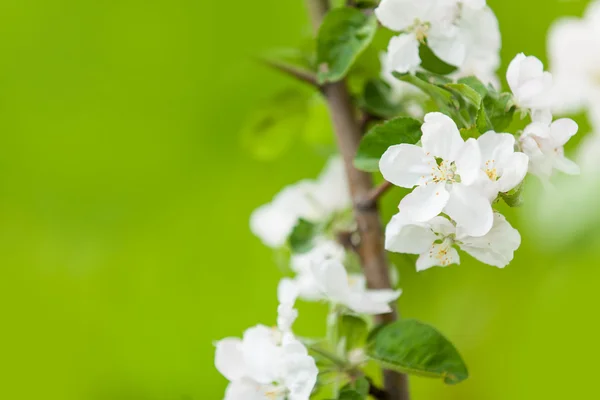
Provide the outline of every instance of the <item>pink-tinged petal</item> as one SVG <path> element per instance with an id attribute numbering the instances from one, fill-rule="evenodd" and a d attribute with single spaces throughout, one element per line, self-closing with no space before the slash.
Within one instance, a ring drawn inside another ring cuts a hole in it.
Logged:
<path id="1" fill-rule="evenodd" d="M 452 188 L 447 205 L 444 210 L 457 224 L 457 229 L 467 233 L 468 235 L 477 237 L 485 235 L 491 229 L 493 222 L 493 213 L 491 205 L 489 201 L 484 194 L 474 188 L 460 184 L 455 184 Z"/>
<path id="2" fill-rule="evenodd" d="M 452 119 L 444 114 L 437 112 L 433 112 L 425 115 L 424 120 L 425 121 L 421 128 L 423 133 L 421 141 L 425 152 L 435 157 L 439 157 L 446 161 L 454 161 L 464 143 L 456 124 Z"/>
<path id="3" fill-rule="evenodd" d="M 408 144 L 400 144 L 389 147 L 382 156 L 380 160 L 379 167 L 384 179 L 399 187 L 411 188 L 426 181 L 431 173 L 431 165 L 435 165 L 435 158 L 427 156 L 421 147 Z"/>
<path id="4" fill-rule="evenodd" d="M 445 183 L 435 184 L 431 183 L 426 185 L 416 187 L 412 192 L 403 198 L 399 206 L 400 212 L 406 215 L 411 219 L 418 222 L 425 222 L 440 214 L 448 202 L 450 196 L 448 192 L 445 188 Z"/>
<path id="5" fill-rule="evenodd" d="M 457 168 L 457 173 L 461 178 L 461 182 L 466 185 L 472 185 L 477 179 L 481 170 L 481 154 L 477 139 L 470 138 L 461 148 L 457 154 L 455 163 Z"/>
<path id="6" fill-rule="evenodd" d="M 436 235 L 427 223 L 418 222 L 414 222 L 409 219 L 405 213 L 400 213 L 392 217 L 386 228 L 385 237 L 385 248 L 389 251 L 401 253 L 417 254 L 421 254 L 431 246 L 436 239 Z"/>

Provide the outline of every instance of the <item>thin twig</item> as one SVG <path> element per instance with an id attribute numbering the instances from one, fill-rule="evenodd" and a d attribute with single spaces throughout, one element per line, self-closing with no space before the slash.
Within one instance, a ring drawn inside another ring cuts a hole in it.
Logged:
<path id="1" fill-rule="evenodd" d="M 378 186 L 373 188 L 372 188 L 365 198 L 360 202 L 358 203 L 358 207 L 365 209 L 376 207 L 378 201 L 387 191 L 394 186 L 389 182 L 385 181 Z"/>
<path id="2" fill-rule="evenodd" d="M 391 284 L 384 244 L 384 235 L 377 205 L 366 209 L 360 207 L 361 200 L 367 198 L 373 189 L 372 178 L 370 174 L 356 169 L 352 163 L 359 146 L 363 133 L 355 115 L 351 97 L 347 87 L 345 81 L 323 85 L 322 91 L 327 101 L 338 146 L 344 161 L 347 178 L 354 205 L 354 214 L 360 237 L 358 252 L 368 285 L 371 289 L 391 289 Z M 409 400 L 408 381 L 407 376 L 391 370 L 384 370 L 383 374 L 385 391 L 389 396 L 387 400 Z M 328 2 L 324 0 L 306 0 L 311 16 L 314 32 L 318 31 L 321 22 L 328 9 Z M 394 321 L 397 317 L 396 311 L 391 313 L 377 316 L 376 321 L 380 323 Z"/>
<path id="3" fill-rule="evenodd" d="M 298 68 L 282 63 L 275 61 L 262 58 L 257 59 L 263 64 L 284 73 L 285 74 L 303 82 L 307 83 L 316 88 L 320 88 L 320 87 L 317 81 L 316 75 L 309 71 Z"/>

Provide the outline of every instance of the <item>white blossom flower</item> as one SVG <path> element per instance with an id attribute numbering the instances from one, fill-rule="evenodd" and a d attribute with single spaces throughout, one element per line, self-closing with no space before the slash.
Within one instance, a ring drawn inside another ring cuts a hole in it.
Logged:
<path id="1" fill-rule="evenodd" d="M 589 5 L 584 17 L 580 19 L 570 17 L 561 19 L 554 24 L 550 30 L 548 38 L 548 45 L 551 70 L 554 78 L 554 92 L 552 98 L 552 110 L 557 113 L 574 113 L 587 109 L 591 121 L 600 129 L 600 1 L 596 0 Z"/>
<path id="2" fill-rule="evenodd" d="M 520 138 L 521 149 L 528 155 L 530 160 L 529 167 L 530 172 L 542 178 L 549 178 L 552 174 L 553 170 L 556 169 L 570 175 L 575 175 L 579 173 L 579 167 L 575 163 L 564 156 L 564 145 L 578 132 L 578 125 L 572 120 L 567 118 L 559 119 L 552 123 L 552 114 L 547 111 L 542 112 L 536 112 L 532 114 L 532 121 L 525 129 Z"/>
<path id="3" fill-rule="evenodd" d="M 253 233 L 261 239 L 265 245 L 274 248 L 284 245 L 292 230 L 300 218 L 315 222 L 324 221 L 336 212 L 350 208 L 351 202 L 343 163 L 340 157 L 334 157 L 329 162 L 320 176 L 316 181 L 304 180 L 285 188 L 269 203 L 260 207 L 253 212 L 250 219 L 250 227 Z"/>
<path id="4" fill-rule="evenodd" d="M 462 7 L 461 12 L 460 25 L 460 34 L 461 40 L 465 43 L 466 53 L 464 61 L 456 72 L 452 74 L 452 77 L 457 78 L 469 76 L 475 76 L 485 84 L 491 84 L 498 88 L 500 87 L 500 82 L 496 73 L 500 65 L 500 58 L 501 38 L 498 20 L 491 8 L 485 5 L 485 1 L 471 1 L 478 4 L 473 4 L 469 7 Z"/>
<path id="5" fill-rule="evenodd" d="M 292 335 L 291 326 L 298 315 L 293 306 L 297 294 L 292 286 L 280 285 L 278 292 L 280 303 L 278 311 L 278 328 L 270 328 L 260 325 L 247 329 L 241 340 L 237 338 L 226 338 L 216 343 L 215 364 L 218 371 L 230 381 L 225 394 L 225 400 L 308 400 L 316 382 L 318 371 L 314 359 L 308 355 L 307 348 Z"/>
<path id="6" fill-rule="evenodd" d="M 489 198 L 491 202 L 496 198 L 498 194 L 508 192 L 518 186 L 524 179 L 528 171 L 529 156 L 521 152 L 515 152 L 515 136 L 505 133 L 497 133 L 490 131 L 480 136 L 477 140 L 481 153 L 481 163 L 482 172 L 480 182 Z"/>
<path id="7" fill-rule="evenodd" d="M 465 44 L 460 41 L 455 23 L 459 9 L 458 2 L 453 0 L 383 0 L 375 10 L 375 14 L 381 23 L 386 27 L 401 34 L 391 39 L 388 48 L 388 56 L 393 70 L 402 73 L 415 71 L 421 61 L 419 54 L 419 45 L 426 40 L 429 47 L 438 57 L 449 64 L 459 66 L 464 60 L 466 52 Z"/>
<path id="8" fill-rule="evenodd" d="M 493 214 L 491 205 L 481 189 L 475 184 L 481 173 L 481 153 L 476 139 L 463 140 L 455 123 L 446 115 L 439 113 L 429 113 L 424 118 L 425 122 L 422 126 L 421 146 L 402 144 L 391 146 L 381 157 L 379 167 L 385 179 L 398 186 L 408 188 L 417 187 L 401 201 L 399 208 L 414 220 L 420 222 L 428 221 L 442 212 L 446 213 L 466 232 L 472 236 L 483 236 L 492 228 Z"/>
<path id="9" fill-rule="evenodd" d="M 346 251 L 342 246 L 333 240 L 321 239 L 317 239 L 316 243 L 312 249 L 305 253 L 292 255 L 290 264 L 292 269 L 296 274 L 293 279 L 296 289 L 298 297 L 308 301 L 317 301 L 323 299 L 323 295 L 320 290 L 320 287 L 311 269 L 314 265 L 319 265 L 329 260 L 334 260 L 343 263 L 346 257 Z"/>
<path id="10" fill-rule="evenodd" d="M 336 260 L 328 260 L 320 264 L 315 264 L 311 265 L 311 272 L 323 300 L 336 304 L 344 306 L 357 313 L 374 315 L 387 313 L 393 311 L 389 304 L 397 299 L 401 294 L 401 290 L 381 289 L 367 289 L 365 277 L 360 274 L 348 274 L 343 264 Z"/>
<path id="11" fill-rule="evenodd" d="M 526 56 L 520 52 L 511 62 L 508 67 L 506 77 L 515 102 L 520 108 L 537 110 L 544 109 L 549 106 L 549 99 L 552 92 L 552 87 L 553 83 L 552 76 L 549 72 L 544 71 L 543 63 L 537 58 L 533 56 Z"/>
<path id="12" fill-rule="evenodd" d="M 414 222 L 401 212 L 393 217 L 386 227 L 385 246 L 387 250 L 401 253 L 420 254 L 416 265 L 418 272 L 436 266 L 447 266 L 451 264 L 460 264 L 460 258 L 456 246 L 480 261 L 487 264 L 501 268 L 505 267 L 513 258 L 514 252 L 520 245 L 521 239 L 519 233 L 506 220 L 500 213 L 494 213 L 494 220 L 492 229 L 485 235 L 481 237 L 474 237 L 467 235 L 455 226 L 446 218 L 439 216 L 425 222 Z"/>

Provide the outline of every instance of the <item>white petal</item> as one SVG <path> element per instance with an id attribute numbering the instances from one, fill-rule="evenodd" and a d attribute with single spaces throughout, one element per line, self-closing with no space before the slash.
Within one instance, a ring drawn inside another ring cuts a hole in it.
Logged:
<path id="1" fill-rule="evenodd" d="M 465 60 L 467 50 L 466 45 L 462 39 L 462 37 L 458 35 L 446 36 L 448 35 L 438 35 L 430 34 L 428 38 L 428 45 L 434 54 L 443 61 L 451 65 L 458 67 L 462 66 Z"/>
<path id="2" fill-rule="evenodd" d="M 254 380 L 260 383 L 267 384 L 277 381 L 280 373 L 281 353 L 281 349 L 277 344 L 273 330 L 263 325 L 258 325 L 248 329 L 244 333 L 242 348 L 247 369 L 248 375 Z"/>
<path id="3" fill-rule="evenodd" d="M 564 173 L 571 175 L 580 175 L 580 169 L 578 165 L 573 161 L 568 159 L 563 156 L 558 156 L 553 159 L 553 167 L 558 170 Z"/>
<path id="4" fill-rule="evenodd" d="M 501 214 L 495 212 L 493 226 L 489 233 L 482 237 L 477 238 L 465 236 L 456 238 L 463 243 L 459 247 L 480 261 L 487 264 L 501 268 L 505 267 L 513 258 L 514 252 L 519 248 L 521 241 L 521 237 L 517 230 L 512 227 Z"/>
<path id="5" fill-rule="evenodd" d="M 457 224 L 457 229 L 467 233 L 472 236 L 483 236 L 491 229 L 493 221 L 493 213 L 491 205 L 487 198 L 480 192 L 474 188 L 460 184 L 454 184 L 450 193 L 448 202 L 444 210 Z"/>
<path id="6" fill-rule="evenodd" d="M 401 31 L 405 30 L 415 23 L 413 22 L 417 19 L 425 21 L 424 17 L 428 14 L 428 10 L 431 6 L 431 1 L 425 0 L 421 1 L 405 0 L 382 0 L 379 5 L 375 10 L 375 14 L 376 16 L 383 26 L 394 31 Z"/>
<path id="7" fill-rule="evenodd" d="M 481 9 L 485 7 L 486 5 L 486 0 L 462 0 L 462 3 L 465 5 L 474 9 Z"/>
<path id="8" fill-rule="evenodd" d="M 427 221 L 433 231 L 441 236 L 446 237 L 456 234 L 456 228 L 446 217 L 439 216 Z"/>
<path id="9" fill-rule="evenodd" d="M 437 112 L 433 112 L 425 115 L 424 120 L 425 121 L 421 128 L 423 133 L 421 141 L 425 152 L 430 153 L 432 156 L 441 158 L 446 161 L 455 161 L 456 156 L 462 147 L 464 143 L 456 124 L 452 119 L 444 114 Z"/>
<path id="10" fill-rule="evenodd" d="M 531 114 L 531 116 L 532 122 L 539 123 L 544 124 L 542 125 L 549 126 L 552 122 L 553 116 L 550 110 L 546 110 L 542 109 L 543 110 L 534 110 Z"/>
<path id="11" fill-rule="evenodd" d="M 250 228 L 253 234 L 260 238 L 263 243 L 268 247 L 275 248 L 283 246 L 297 221 L 296 217 L 291 214 L 287 214 L 285 211 L 274 208 L 270 203 L 257 208 L 251 215 L 250 220 Z"/>
<path id="12" fill-rule="evenodd" d="M 333 260 L 329 260 L 319 265 L 311 268 L 316 279 L 324 295 L 333 302 L 344 303 L 348 297 L 350 292 L 350 288 L 348 280 L 348 275 L 343 264 L 338 261 Z"/>
<path id="13" fill-rule="evenodd" d="M 233 382 L 229 384 L 226 390 L 224 400 L 265 400 L 265 395 L 261 387 L 261 385 L 249 379 L 244 379 L 239 381 Z"/>
<path id="14" fill-rule="evenodd" d="M 379 163 L 379 167 L 382 174 L 385 179 L 397 186 L 408 188 L 412 188 L 425 180 L 425 177 L 429 176 L 431 172 L 431 163 L 435 163 L 434 157 L 427 156 L 421 147 L 408 144 L 400 144 L 389 147 L 382 156 Z"/>
<path id="15" fill-rule="evenodd" d="M 440 214 L 448 202 L 450 196 L 443 183 L 437 184 L 430 183 L 426 185 L 417 187 L 409 194 L 403 198 L 399 206 L 400 212 L 404 213 L 411 219 L 415 221 L 422 222 L 427 221 Z"/>
<path id="16" fill-rule="evenodd" d="M 452 264 L 460 264 L 460 258 L 457 251 L 454 247 L 448 246 L 446 242 L 439 244 L 434 244 L 428 251 L 423 253 L 418 259 L 416 265 L 417 271 L 422 271 L 435 266 L 440 266 L 445 267 Z"/>
<path id="17" fill-rule="evenodd" d="M 328 213 L 332 213 L 345 210 L 351 207 L 351 200 L 346 175 L 344 162 L 340 156 L 330 158 L 323 171 L 318 178 L 314 194 L 314 197 L 318 204 Z"/>
<path id="18" fill-rule="evenodd" d="M 318 371 L 315 361 L 308 353 L 304 345 L 295 339 L 285 340 L 283 347 L 283 384 L 289 391 L 288 396 L 289 400 L 308 400 L 316 383 Z"/>
<path id="19" fill-rule="evenodd" d="M 294 304 L 298 295 L 298 289 L 293 279 L 287 278 L 282 278 L 278 285 L 277 293 L 279 302 L 282 303 Z"/>
<path id="20" fill-rule="evenodd" d="M 518 186 L 523 180 L 528 172 L 529 158 L 526 154 L 520 152 L 516 152 L 505 158 L 502 164 L 502 175 L 497 182 L 498 192 L 507 192 Z"/>
<path id="21" fill-rule="evenodd" d="M 245 376 L 247 371 L 246 365 L 244 361 L 244 356 L 242 350 L 242 341 L 237 338 L 226 338 L 216 343 L 215 364 L 216 369 L 226 378 L 230 381 L 238 380 Z"/>
<path id="22" fill-rule="evenodd" d="M 481 150 L 481 159 L 483 163 L 493 160 L 496 162 L 500 162 L 504 159 L 511 156 L 514 153 L 515 139 L 513 135 L 505 133 L 496 133 L 492 131 L 489 131 L 478 138 L 477 141 Z"/>
<path id="23" fill-rule="evenodd" d="M 568 142 L 570 138 L 576 134 L 578 130 L 578 126 L 576 122 L 571 119 L 567 118 L 563 118 L 555 121 L 551 124 L 550 128 L 550 132 L 553 142 L 556 147 L 562 146 Z"/>
<path id="24" fill-rule="evenodd" d="M 385 237 L 385 248 L 389 251 L 401 253 L 420 254 L 430 247 L 437 238 L 427 223 L 411 222 L 405 213 L 399 213 L 392 217 L 386 228 Z"/>
<path id="25" fill-rule="evenodd" d="M 477 140 L 471 138 L 466 141 L 457 154 L 455 164 L 456 162 L 457 172 L 461 178 L 461 182 L 466 185 L 473 184 L 479 175 L 481 168 L 481 153 Z"/>
<path id="26" fill-rule="evenodd" d="M 388 313 L 392 311 L 392 309 L 389 303 L 396 300 L 400 295 L 402 291 L 386 290 L 368 290 L 361 293 L 355 292 L 351 294 L 346 305 L 352 310 L 358 313 L 363 314 L 376 315 Z"/>
<path id="27" fill-rule="evenodd" d="M 520 78 L 521 64 L 526 57 L 524 53 L 518 53 L 515 57 L 510 63 L 507 69 L 506 77 L 510 88 L 514 94 L 515 89 L 520 86 Z"/>
<path id="28" fill-rule="evenodd" d="M 421 62 L 419 54 L 419 42 L 413 34 L 402 34 L 391 38 L 387 48 L 388 65 L 391 70 L 400 73 L 414 72 Z"/>

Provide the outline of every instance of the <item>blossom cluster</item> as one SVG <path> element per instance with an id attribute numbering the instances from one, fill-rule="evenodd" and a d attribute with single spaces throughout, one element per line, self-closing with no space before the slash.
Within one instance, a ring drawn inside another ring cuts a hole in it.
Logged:
<path id="1" fill-rule="evenodd" d="M 574 73 L 560 63 L 572 49 L 563 42 L 564 36 L 599 38 L 600 1 L 591 7 L 586 20 L 566 23 L 556 29 L 561 32 L 552 41 L 556 57 L 557 83 L 538 58 L 519 54 L 510 62 L 506 75 L 511 94 L 507 109 L 516 109 L 522 120 L 527 119 L 524 129 L 512 133 L 490 130 L 468 135 L 451 115 L 436 111 L 426 113 L 422 91 L 397 78 L 397 74 L 415 74 L 421 71 L 423 48 L 427 48 L 441 61 L 455 67 L 448 81 L 473 76 L 491 88 L 500 88 L 500 82 L 496 74 L 499 64 L 500 34 L 496 17 L 484 0 L 382 0 L 374 12 L 380 23 L 396 33 L 381 57 L 381 77 L 392 89 L 393 100 L 405 103 L 405 110 L 415 118 L 422 118 L 419 142 L 391 144 L 379 159 L 379 170 L 386 181 L 412 191 L 400 201 L 398 213 L 392 217 L 385 229 L 385 247 L 388 251 L 418 255 L 415 266 L 418 271 L 460 263 L 459 249 L 483 263 L 502 268 L 510 263 L 521 243 L 520 233 L 493 207 L 499 199 L 512 197 L 519 192 L 527 175 L 532 173 L 547 183 L 555 171 L 577 175 L 579 166 L 564 156 L 564 146 L 578 131 L 578 125 L 569 118 L 554 119 L 557 94 L 567 97 L 566 90 L 586 90 L 586 102 L 599 104 L 600 80 L 591 85 L 600 63 L 585 59 L 587 78 L 576 85 L 563 84 L 561 79 Z M 356 227 L 351 214 L 352 200 L 349 191 L 344 162 L 337 156 L 331 158 L 318 179 L 301 181 L 283 189 L 271 202 L 256 209 L 250 217 L 250 229 L 267 247 L 289 251 L 289 276 L 281 279 L 278 286 L 277 324 L 273 329 L 260 324 L 245 331 L 242 339 L 227 337 L 216 344 L 215 366 L 230 381 L 224 400 L 308 400 L 316 384 L 319 370 L 305 343 L 293 333 L 292 327 L 298 315 L 295 304 L 298 299 L 329 303 L 331 320 L 342 314 L 366 316 L 389 313 L 402 292 L 396 289 L 374 290 L 367 287 L 366 278 L 357 265 L 352 242 Z M 292 239 L 298 227 L 310 225 L 309 246 L 293 247 Z M 362 359 L 334 341 L 331 345 L 354 368 Z M 347 241 L 339 240 L 342 234 L 347 234 Z"/>

